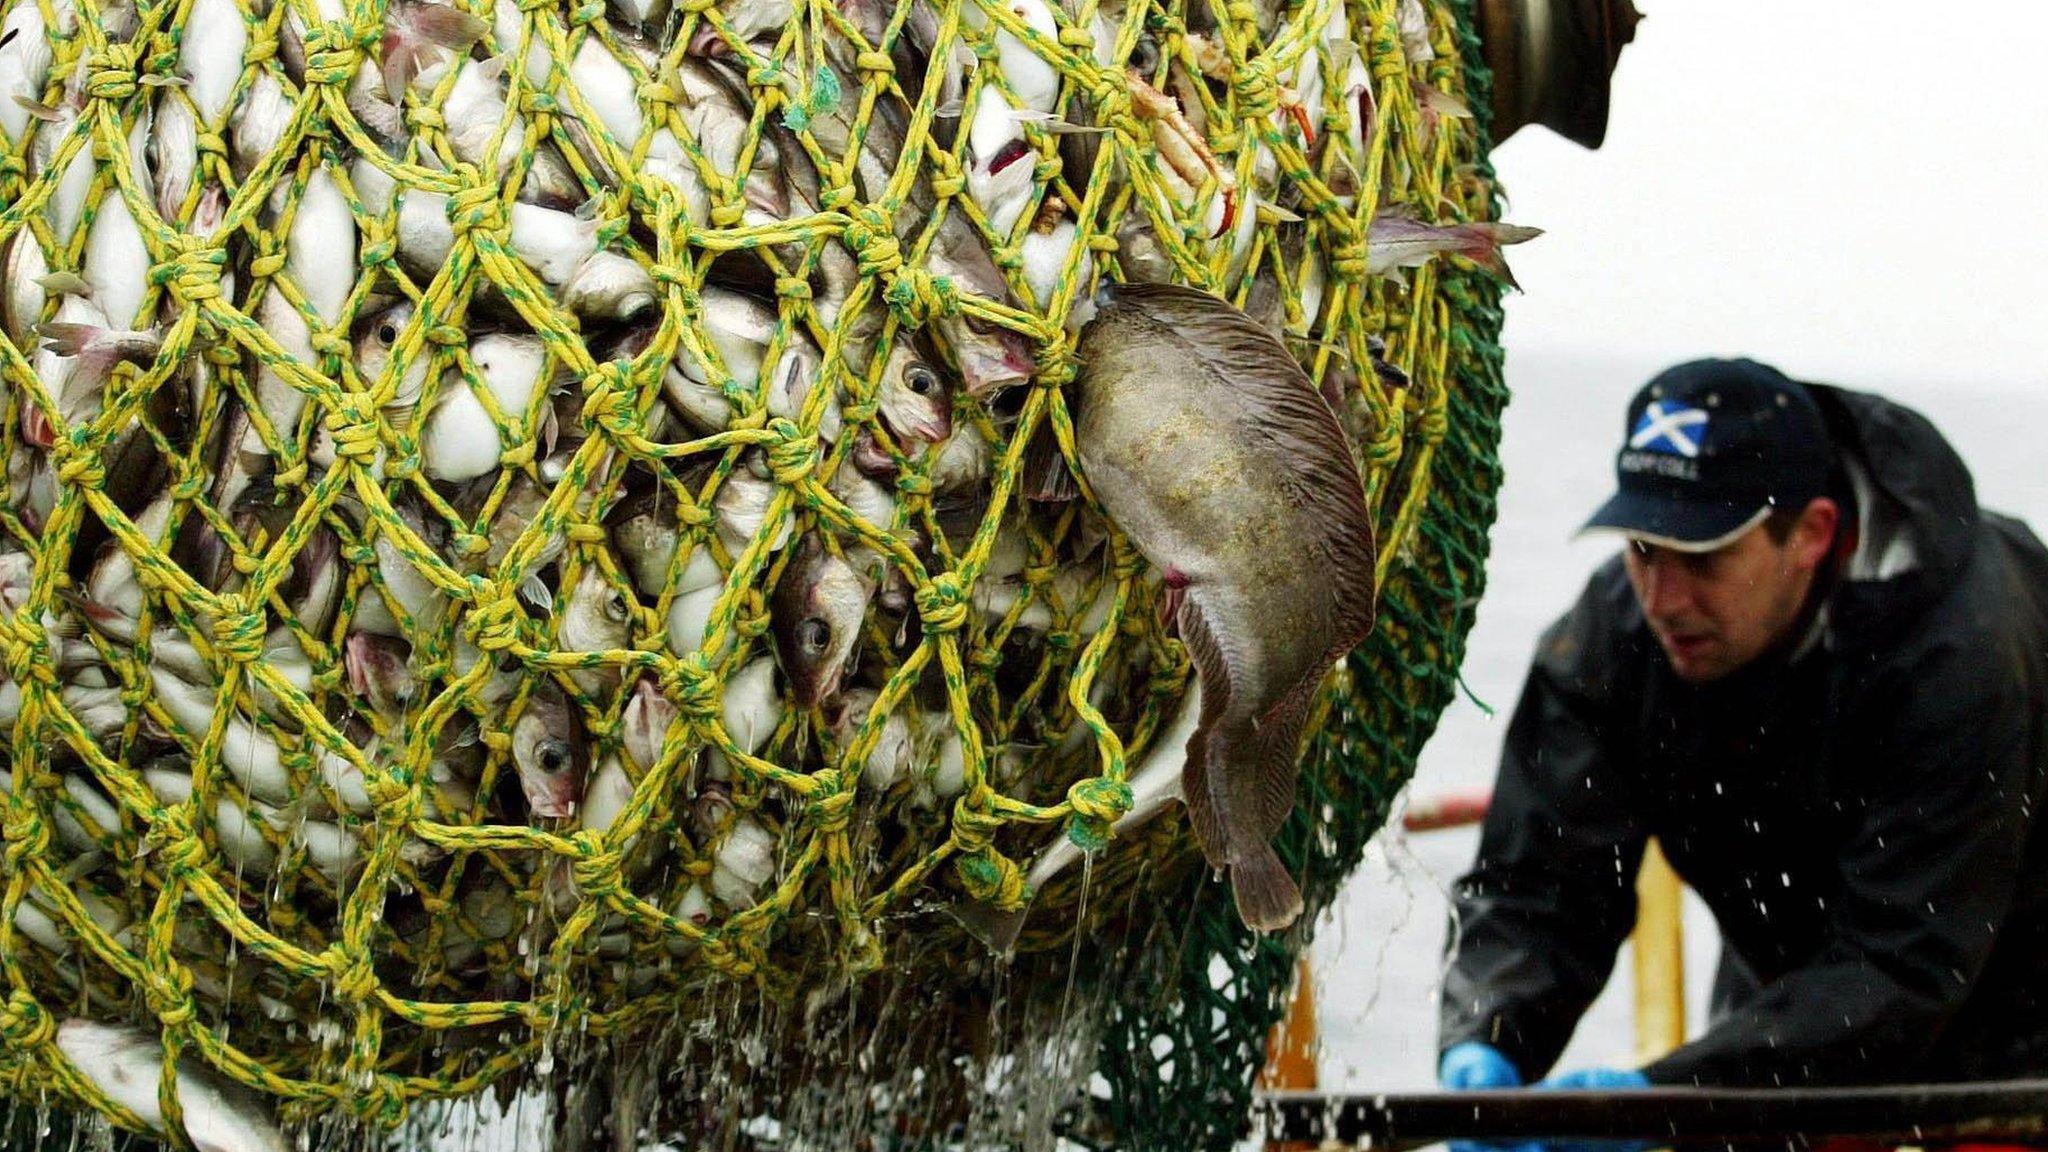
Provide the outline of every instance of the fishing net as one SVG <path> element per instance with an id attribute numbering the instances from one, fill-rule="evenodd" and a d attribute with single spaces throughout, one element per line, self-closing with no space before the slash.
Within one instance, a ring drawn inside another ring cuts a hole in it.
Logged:
<path id="1" fill-rule="evenodd" d="M 177 1071 L 208 1067 L 321 1133 L 415 1131 L 491 1087 L 547 1098 L 560 1140 L 683 1132 L 730 1146 L 857 1128 L 882 1144 L 1057 1127 L 1078 1141 L 1136 1147 L 1224 1146 L 1243 1127 L 1251 1080 L 1312 921 L 1361 854 L 1453 689 L 1494 509 L 1501 386 L 1496 277 L 1449 255 L 1387 276 L 1367 243 L 1374 219 L 1490 220 L 1497 206 L 1485 157 L 1483 71 L 1464 4 L 1386 0 L 1013 5 L 964 0 L 872 10 L 687 0 L 635 30 L 600 3 L 476 6 L 488 32 L 382 107 L 357 98 L 392 53 L 400 2 L 235 4 L 224 36 L 218 3 L 12 0 L 0 55 L 39 40 L 48 59 L 10 71 L 24 115 L 0 114 L 0 244 L 6 247 L 3 703 L 12 718 L 0 864 L 0 1081 L 8 1094 L 146 1127 L 59 1047 L 67 1018 L 141 1022 L 161 1036 L 166 1128 L 178 1138 Z M 1282 851 L 1310 908 L 1292 933 L 1255 937 L 1204 868 L 1177 812 L 1110 841 L 1129 780 L 1188 683 L 1187 656 L 1161 629 L 1156 577 L 1091 508 L 1024 498 L 1034 441 L 1075 455 L 1062 387 L 1076 372 L 1071 314 L 1099 277 L 1197 284 L 1286 331 L 1305 368 L 1349 395 L 1379 541 L 1380 622 L 1321 693 Z M 880 584 L 859 639 L 864 710 L 799 707 L 772 659 L 773 597 L 809 537 Z M 588 763 L 624 772 L 609 823 L 546 815 L 516 770 L 519 723 L 558 693 Z M 960 394 L 947 443 L 919 444 L 884 412 L 891 351 L 901 344 L 970 379 L 975 346 L 1024 356 L 1016 387 Z M 89 398 L 48 376 L 91 356 L 64 301 L 88 294 L 127 335 Z M 735 78 L 745 130 L 720 136 L 700 115 L 686 60 L 710 54 Z M 475 476 L 437 459 L 436 419 L 474 411 L 498 440 Z M 990 958 L 948 908 L 1031 909 L 1014 961 Z M 636 501 L 675 537 L 651 579 L 622 557 L 619 510 Z M 760 344 L 739 350 L 705 319 L 731 284 L 768 303 Z M 486 332 L 517 332 L 544 385 L 508 401 Z M 406 692 L 384 700 L 351 659 L 363 634 L 402 654 Z M 1022 866 L 1059 837 L 1105 850 L 1032 893 Z M 474 65 L 505 94 L 479 137 L 454 106 Z M 993 101 L 1009 105 L 1022 151 L 994 163 L 973 137 Z M 723 426 L 688 426 L 664 408 L 686 363 Z M 771 205 L 751 185 L 769 148 L 814 185 Z M 645 761 L 627 752 L 636 698 L 672 711 Z M 238 54 L 226 92 L 207 93 L 199 28 Z M 956 271 L 963 224 L 1001 278 L 991 293 Z M 967 517 L 946 502 L 949 472 L 980 460 Z M 600 645 L 568 635 L 578 604 L 618 625 Z M 879 164 L 861 148 L 892 109 L 901 135 Z M 1036 108 L 1020 60 L 1055 77 L 1051 109 Z M 566 180 L 575 207 L 522 194 L 543 179 Z M 843 480 L 865 452 L 886 498 Z M 903 772 L 875 779 L 899 717 Z M 1408 380 L 1370 370 L 1374 334 Z M 1024 1100 L 1034 1059 L 1056 1092 Z M 776 395 L 793 356 L 811 387 Z"/>

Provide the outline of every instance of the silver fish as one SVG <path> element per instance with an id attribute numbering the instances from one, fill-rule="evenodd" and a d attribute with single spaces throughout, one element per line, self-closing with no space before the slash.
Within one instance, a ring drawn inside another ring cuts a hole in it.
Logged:
<path id="1" fill-rule="evenodd" d="M 909 775 L 916 763 L 918 744 L 909 719 L 907 705 L 893 711 L 884 719 L 881 731 L 871 752 L 861 764 L 859 783 L 863 789 L 884 793 Z M 878 692 L 867 688 L 847 689 L 825 705 L 825 718 L 836 744 L 843 750 L 849 748 L 858 730 L 867 720 L 878 699 Z"/>
<path id="2" fill-rule="evenodd" d="M 359 269 L 353 257 L 358 235 L 348 204 L 326 167 L 313 171 L 293 212 L 288 235 L 284 270 L 319 320 L 328 327 L 340 322 Z M 256 308 L 258 321 L 292 359 L 311 368 L 319 364 L 307 319 L 279 290 L 268 288 Z M 283 442 L 294 440 L 308 395 L 267 365 L 257 366 L 256 398 L 275 435 Z M 253 455 L 269 455 L 269 446 L 252 426 L 239 449 Z M 281 211 L 282 204 L 273 199 L 273 211 Z"/>
<path id="3" fill-rule="evenodd" d="M 511 730 L 511 747 L 514 766 L 529 805 L 535 815 L 545 818 L 572 817 L 583 790 L 590 762 L 581 723 L 562 688 L 551 680 L 543 680 L 533 688 Z"/>
<path id="4" fill-rule="evenodd" d="M 1329 668 L 1371 631 L 1375 600 L 1373 527 L 1357 468 L 1341 427 L 1304 372 L 1273 335 L 1218 299 L 1192 289 L 1155 285 L 1105 287 L 1096 318 L 1081 332 L 1072 399 L 1081 469 L 1111 520 L 1163 576 L 1174 621 L 1204 686 L 1200 727 L 1188 746 L 1186 788 L 1191 824 L 1211 866 L 1229 869 L 1241 918 L 1254 930 L 1273 931 L 1292 923 L 1301 908 L 1299 891 L 1269 842 L 1293 807 L 1299 737 L 1313 696 Z"/>
<path id="5" fill-rule="evenodd" d="M 222 124 L 222 118 L 229 112 L 233 91 L 243 72 L 248 37 L 245 17 L 233 0 L 192 0 L 183 22 L 180 40 L 180 69 L 189 81 L 186 90 L 201 123 L 217 130 Z"/>
<path id="6" fill-rule="evenodd" d="M 598 564 L 586 564 L 560 612 L 558 642 L 563 652 L 606 652 L 628 647 L 631 612 L 627 597 L 606 580 Z M 569 675 L 585 693 L 594 695 L 617 683 L 620 673 L 615 664 L 594 668 L 572 670 Z"/>
<path id="7" fill-rule="evenodd" d="M 60 102 L 53 108 L 35 104 L 31 113 L 37 120 L 29 154 L 31 176 L 46 178 L 55 170 L 65 142 L 74 134 L 85 106 L 86 60 L 81 56 L 77 68 L 67 77 Z M 90 142 L 82 141 L 57 177 L 57 188 L 44 208 L 58 245 L 69 245 L 84 211 L 96 167 Z"/>
<path id="8" fill-rule="evenodd" d="M 409 666 L 410 646 L 402 639 L 363 632 L 351 632 L 344 643 L 343 660 L 350 691 L 367 702 L 371 710 L 388 724 L 397 724 L 417 697 L 419 685 Z"/>
<path id="9" fill-rule="evenodd" d="M 193 185 L 198 158 L 197 145 L 198 125 L 191 105 L 172 96 L 165 96 L 156 110 L 147 147 L 149 171 L 153 175 L 156 211 L 167 221 L 174 223 L 182 219 L 182 207 Z"/>
<path id="10" fill-rule="evenodd" d="M 152 1130 L 163 1134 L 167 1127 L 160 1100 L 164 1053 L 159 1036 L 133 1026 L 70 1018 L 58 1027 L 55 1043 L 74 1067 L 111 1099 L 128 1109 Z M 288 1152 L 290 1146 L 256 1097 L 218 1073 L 187 1046 L 177 1060 L 176 1092 L 186 1137 L 194 1147 L 211 1152 Z"/>
<path id="11" fill-rule="evenodd" d="M 0 99 L 0 133 L 8 144 L 18 143 L 27 131 L 32 119 L 27 105 L 42 99 L 53 60 L 52 40 L 39 3 L 17 2 L 7 8 L 4 20 L 0 22 Z M 70 5 L 66 3 L 53 6 L 67 21 L 71 14 Z"/>
<path id="12" fill-rule="evenodd" d="M 18 346 L 26 345 L 29 331 L 40 321 L 49 294 L 42 280 L 49 274 L 47 259 L 32 231 L 21 227 L 7 240 L 4 255 L 0 262 L 0 318 L 0 329 Z"/>
<path id="13" fill-rule="evenodd" d="M 454 85 L 442 109 L 451 146 L 459 159 L 507 177 L 526 154 L 526 123 L 522 114 L 512 110 L 508 124 L 505 87 L 506 56 L 496 56 L 484 61 L 463 60 Z M 520 200 L 559 209 L 572 207 L 585 199 L 582 187 L 552 144 L 544 142 L 532 154 L 519 193 Z M 495 157 L 488 154 L 491 140 L 503 123 L 505 127 Z"/>
<path id="14" fill-rule="evenodd" d="M 578 814 L 581 826 L 597 831 L 608 830 L 631 799 L 636 780 L 656 767 L 666 734 L 680 712 L 663 694 L 653 679 L 639 680 L 621 716 L 622 752 L 607 757 L 590 776 Z"/>
<path id="15" fill-rule="evenodd" d="M 828 551 L 817 535 L 806 535 L 797 547 L 771 598 L 771 622 L 776 652 L 797 704 L 808 709 L 838 691 L 875 586 L 844 559 Z"/>
<path id="16" fill-rule="evenodd" d="M 244 179 L 268 156 L 277 151 L 295 113 L 292 100 L 274 74 L 268 69 L 258 69 L 230 121 L 231 168 L 238 179 Z"/>
<path id="17" fill-rule="evenodd" d="M 501 443 L 498 427 L 476 392 L 460 374 L 452 372 L 443 378 L 439 394 L 421 429 L 422 468 L 432 479 L 457 482 L 476 479 L 497 469 L 506 446 Z M 550 359 L 545 344 L 539 337 L 498 332 L 475 338 L 468 356 L 503 417 L 518 431 L 524 426 Z"/>

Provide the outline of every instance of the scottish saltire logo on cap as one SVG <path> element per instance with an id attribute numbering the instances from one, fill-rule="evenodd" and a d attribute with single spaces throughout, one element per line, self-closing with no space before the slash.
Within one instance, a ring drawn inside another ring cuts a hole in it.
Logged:
<path id="1" fill-rule="evenodd" d="M 1702 409 L 1683 406 L 1657 400 L 1648 404 L 1634 428 L 1629 441 L 1629 449 L 1669 453 L 1692 459 L 1699 455 L 1709 415 Z"/>

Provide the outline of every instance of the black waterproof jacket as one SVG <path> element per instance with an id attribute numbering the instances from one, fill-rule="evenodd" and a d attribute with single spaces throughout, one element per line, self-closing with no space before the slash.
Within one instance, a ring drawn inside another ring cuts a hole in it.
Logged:
<path id="1" fill-rule="evenodd" d="M 1968 471 L 1938 432 L 1916 412 L 1874 396 L 1814 385 L 1839 450 L 1855 465 L 1858 548 L 1802 641 L 1710 686 L 1679 682 L 1645 623 L 1618 557 L 1595 574 L 1577 605 L 1545 634 L 1510 727 L 1477 862 L 1455 891 L 1454 957 L 1441 1002 L 1441 1047 L 1474 1038 L 1499 1046 L 1530 1080 L 1547 1072 L 1608 975 L 1635 916 L 1634 880 L 1647 836 L 1656 835 L 1677 871 L 1716 914 L 1724 946 L 1715 1017 L 1705 1035 L 1644 1069 L 1653 1083 L 1757 1085 L 1987 1077 L 2048 1069 L 2048 838 L 2034 833 L 2048 782 L 2048 553 L 2022 523 L 1978 509 Z"/>

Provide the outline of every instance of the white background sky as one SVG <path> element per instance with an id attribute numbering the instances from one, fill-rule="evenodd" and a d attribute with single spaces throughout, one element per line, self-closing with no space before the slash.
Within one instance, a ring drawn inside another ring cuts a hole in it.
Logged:
<path id="1" fill-rule="evenodd" d="M 1699 355 L 1751 354 L 1801 377 L 1882 391 L 1927 413 L 1964 454 L 1984 502 L 2048 529 L 2048 101 L 2048 1 L 1986 0 L 1968 6 L 1897 0 L 1636 0 L 1648 13 L 1616 73 L 1609 136 L 1591 153 L 1543 129 L 1528 128 L 1494 153 L 1512 219 L 1548 230 L 1508 254 L 1525 294 L 1508 298 L 1505 340 L 1511 400 L 1502 452 L 1507 472 L 1487 580 L 1462 675 L 1494 717 L 1461 698 L 1447 710 L 1410 794 L 1486 787 L 1539 630 L 1563 611 L 1613 544 L 1570 535 L 1609 490 L 1625 399 L 1658 368 Z M 1469 865 L 1477 835 L 1456 831 L 1412 838 L 1382 834 L 1319 932 L 1315 952 L 1326 1088 L 1403 1090 L 1433 1083 L 1436 981 L 1446 919 L 1442 889 Z M 1564 1061 L 1570 1066 L 1632 1062 L 1628 979 L 1621 978 L 1588 1018 Z M 1710 921 L 1696 904 L 1688 917 L 1695 1031 L 1714 952 Z"/>
<path id="2" fill-rule="evenodd" d="M 1663 357 L 1762 349 L 1794 375 L 1903 381 L 1990 381 L 2048 387 L 2048 7 L 2038 0 L 1983 0 L 1968 4 L 1865 0 L 1638 0 L 1647 15 L 1617 68 L 1608 139 L 1590 153 L 1543 129 L 1525 129 L 1494 154 L 1514 220 L 1540 225 L 1548 234 L 1514 252 L 1513 265 L 1528 294 L 1509 307 L 1507 344 L 1513 352 L 1646 351 Z"/>

